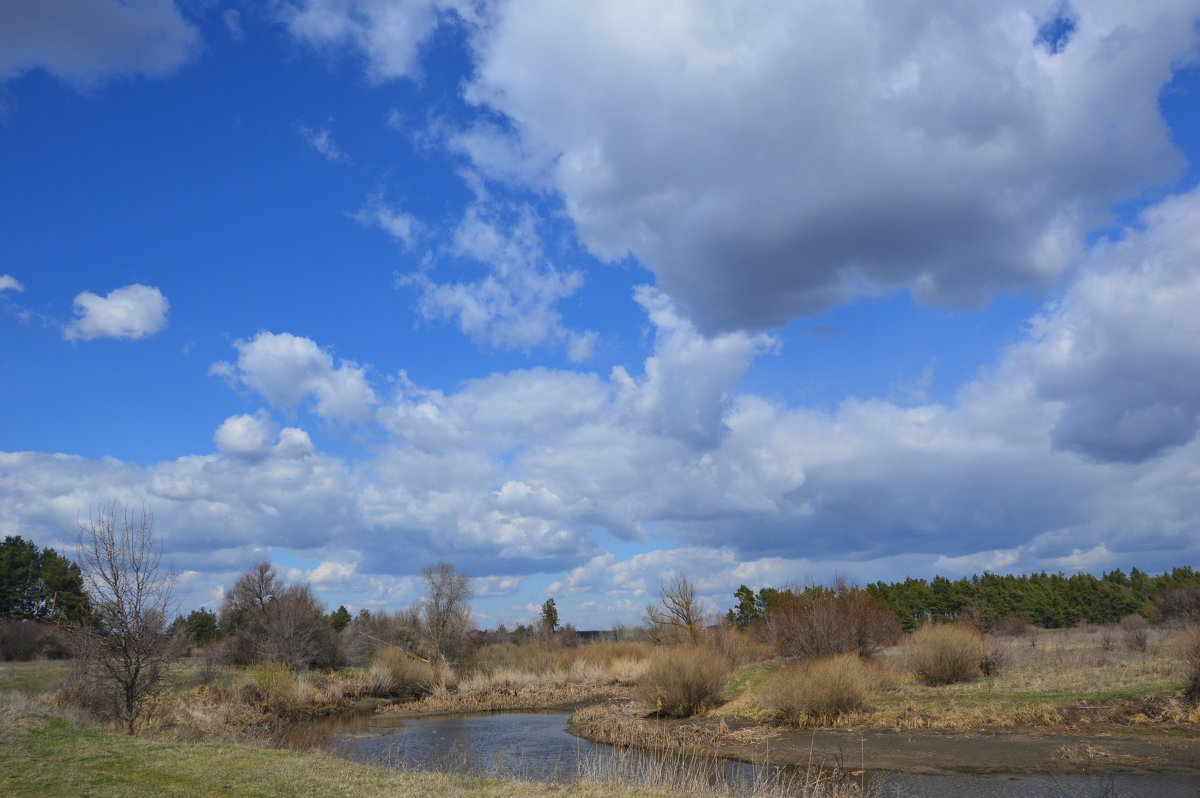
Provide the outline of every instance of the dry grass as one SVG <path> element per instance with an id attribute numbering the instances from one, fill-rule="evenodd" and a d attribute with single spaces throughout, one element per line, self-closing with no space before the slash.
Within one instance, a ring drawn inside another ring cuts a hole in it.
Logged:
<path id="1" fill-rule="evenodd" d="M 1112 628 L 1042 631 L 1038 635 L 1004 642 L 1004 667 L 1000 675 L 930 688 L 903 667 L 904 647 L 889 649 L 871 663 L 874 682 L 861 711 L 826 720 L 825 725 L 879 729 L 961 731 L 1010 730 L 1029 728 L 1072 730 L 1169 728 L 1200 736 L 1200 708 L 1190 704 L 1184 694 L 1192 676 L 1187 656 L 1192 633 L 1150 629 L 1146 652 L 1105 644 L 1115 634 Z M 731 684 L 737 697 L 711 714 L 763 723 L 774 722 L 776 716 L 764 699 L 763 691 L 775 672 L 790 666 L 779 663 L 760 663 L 743 668 Z"/>
<path id="2" fill-rule="evenodd" d="M 1034 640 L 1036 645 L 1016 641 L 1007 649 L 1005 672 L 997 677 L 938 687 L 926 687 L 909 674 L 901 672 L 892 691 L 877 701 L 865 724 L 878 728 L 953 730 L 1001 730 L 1031 727 L 1080 729 L 1112 725 L 1141 728 L 1157 724 L 1200 724 L 1200 712 L 1188 708 L 1181 693 L 1186 683 L 1186 667 L 1180 654 L 1178 635 L 1150 629 L 1145 652 L 1105 644 L 1112 636 L 1112 629 L 1097 629 L 1042 631 Z M 898 660 L 900 652 L 893 652 L 890 657 Z"/>
<path id="3" fill-rule="evenodd" d="M 1184 698 L 1191 707 L 1195 708 L 1200 707 L 1200 627 L 1194 627 L 1181 633 L 1176 643 L 1179 650 L 1179 658 L 1183 663 L 1185 671 L 1185 679 Z"/>
<path id="4" fill-rule="evenodd" d="M 942 625 L 930 624 L 916 630 L 905 643 L 903 657 L 905 666 L 923 685 L 938 686 L 970 681 L 981 677 L 981 662 L 984 658 L 985 651 L 983 639 L 978 632 L 963 625 Z"/>
<path id="5" fill-rule="evenodd" d="M 657 651 L 639 684 L 639 694 L 658 714 L 671 717 L 688 717 L 717 705 L 722 699 L 725 685 L 731 672 L 731 663 L 720 651 L 705 646 L 679 645 Z"/>
<path id="6" fill-rule="evenodd" d="M 864 709 L 875 680 L 866 663 L 856 654 L 842 654 L 835 656 L 789 664 L 776 670 L 758 690 L 756 698 L 768 711 L 774 721 L 791 725 L 832 725 L 845 716 L 857 713 Z"/>
<path id="7" fill-rule="evenodd" d="M 639 662 L 647 660 L 654 651 L 654 646 L 648 642 L 638 641 L 612 641 L 585 645 L 574 648 L 553 647 L 535 644 L 521 645 L 507 644 L 492 644 L 481 647 L 476 654 L 475 660 L 478 666 L 485 670 L 502 667 L 541 673 L 567 670 L 577 661 L 592 664 L 605 669 L 620 661 Z"/>
<path id="8" fill-rule="evenodd" d="M 574 712 L 570 725 L 584 738 L 614 746 L 615 751 L 598 754 L 582 763 L 580 777 L 585 782 L 655 790 L 659 789 L 699 796 L 796 796 L 800 798 L 846 798 L 863 795 L 861 784 L 844 770 L 820 768 L 814 764 L 799 770 L 781 771 L 762 764 L 753 766 L 751 779 L 735 779 L 723 766 L 722 753 L 734 746 L 743 751 L 755 751 L 754 760 L 765 764 L 772 730 L 757 725 L 732 729 L 723 724 L 700 720 L 663 720 L 646 716 L 639 706 L 627 702 L 592 706 Z"/>
<path id="9" fill-rule="evenodd" d="M 375 650 L 366 674 L 371 681 L 371 691 L 374 696 L 407 700 L 413 700 L 431 692 L 438 681 L 436 671 L 429 663 L 416 659 L 406 652 L 396 646 L 385 646 Z"/>
<path id="10" fill-rule="evenodd" d="M 627 695 L 633 683 L 642 676 L 648 665 L 649 645 L 640 643 L 605 643 L 571 649 L 558 649 L 535 646 L 494 645 L 486 647 L 481 653 L 474 671 L 462 677 L 452 686 L 436 687 L 428 697 L 398 708 L 402 711 L 422 712 L 439 711 L 488 711 L 560 707 L 607 700 Z"/>

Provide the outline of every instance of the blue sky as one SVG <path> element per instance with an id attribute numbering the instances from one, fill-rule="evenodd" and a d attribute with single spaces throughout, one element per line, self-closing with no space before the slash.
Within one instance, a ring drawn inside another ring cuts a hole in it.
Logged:
<path id="1" fill-rule="evenodd" d="M 0 12 L 0 531 L 69 550 L 79 517 L 113 499 L 152 509 L 186 606 L 213 605 L 241 571 L 267 556 L 336 605 L 396 608 L 417 599 L 419 569 L 443 559 L 476 578 L 480 624 L 528 621 L 547 595 L 582 629 L 635 620 L 665 574 L 687 572 L 714 609 L 727 606 L 734 588 L 846 576 L 862 581 L 978 571 L 1157 569 L 1196 562 L 1200 544 L 1200 244 L 1198 2 L 1002 2 L 980 7 L 768 2 L 731 12 L 721 3 L 470 2 L 466 0 L 82 1 L 11 0 Z"/>

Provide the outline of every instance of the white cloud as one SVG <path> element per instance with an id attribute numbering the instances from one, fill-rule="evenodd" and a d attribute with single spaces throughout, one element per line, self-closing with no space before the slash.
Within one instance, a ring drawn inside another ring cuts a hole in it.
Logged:
<path id="1" fill-rule="evenodd" d="M 1142 229 L 1127 230 L 1119 241 L 1098 244 L 1088 259 L 1088 266 L 1059 301 L 1051 304 L 1033 323 L 1033 340 L 1013 354 L 1032 374 L 1039 396 L 1061 405 L 1061 413 L 1052 432 L 1053 445 L 1103 462 L 1137 462 L 1193 440 L 1200 425 L 1200 274 L 1200 233 L 1195 222 L 1200 216 L 1200 191 L 1195 190 L 1154 205 L 1142 215 Z"/>
<path id="2" fill-rule="evenodd" d="M 334 139 L 328 123 L 320 128 L 313 128 L 302 125 L 298 127 L 299 134 L 315 151 L 332 163 L 343 164 L 351 164 L 351 158 L 342 150 Z"/>
<path id="3" fill-rule="evenodd" d="M 25 290 L 22 284 L 9 274 L 0 275 L 0 291 L 15 291 L 20 292 Z"/>
<path id="4" fill-rule="evenodd" d="M 88 340 L 104 337 L 138 339 L 154 335 L 166 326 L 169 304 L 166 298 L 158 288 L 137 284 L 133 284 L 112 291 L 103 298 L 89 291 L 83 291 L 74 298 L 73 307 L 76 318 L 64 327 L 63 334 L 66 340 Z"/>
<path id="5" fill-rule="evenodd" d="M 481 598 L 511 596 L 517 593 L 523 581 L 523 577 L 501 576 L 474 577 L 471 581 L 475 597 Z"/>
<path id="6" fill-rule="evenodd" d="M 921 301 L 979 305 L 1000 290 L 1052 284 L 1080 252 L 1083 233 L 1102 221 L 1107 205 L 1173 178 L 1182 161 L 1161 118 L 1157 97 L 1176 65 L 1195 55 L 1197 7 L 1172 0 L 1133 5 L 1090 0 L 1071 3 L 1074 32 L 1056 54 L 1039 37 L 1039 29 L 1063 8 L 1058 0 L 1035 0 L 922 7 L 886 2 L 768 2 L 728 8 L 722 3 L 677 1 L 635 5 L 553 1 L 496 3 L 494 17 L 474 35 L 476 70 L 466 98 L 503 116 L 509 127 L 473 128 L 460 145 L 487 174 L 540 187 L 548 174 L 585 244 L 603 260 L 634 254 L 703 330 L 772 326 L 871 293 L 905 287 Z"/>
<path id="7" fill-rule="evenodd" d="M 526 204 L 509 211 L 480 200 L 470 206 L 456 229 L 453 243 L 437 262 L 460 260 L 484 266 L 485 274 L 475 279 L 439 282 L 430 276 L 428 269 L 403 276 L 399 282 L 418 291 L 418 310 L 429 320 L 453 319 L 463 333 L 478 343 L 501 349 L 528 349 L 554 341 L 564 345 L 570 358 L 576 363 L 590 356 L 596 337 L 591 331 L 577 332 L 565 328 L 555 307 L 561 301 L 575 294 L 584 285 L 582 272 L 562 269 L 553 264 L 543 249 L 537 214 Z"/>
<path id="8" fill-rule="evenodd" d="M 313 452 L 313 445 L 307 433 L 301 429 L 290 427 L 280 430 L 267 411 L 261 409 L 254 415 L 237 415 L 227 418 L 214 433 L 214 441 L 222 453 L 251 460 L 256 460 L 271 455 L 290 457 L 302 456 Z"/>
<path id="9" fill-rule="evenodd" d="M 286 0 L 282 4 L 282 17 L 292 34 L 302 41 L 319 48 L 353 46 L 366 56 L 368 73 L 373 80 L 380 80 L 416 76 L 419 71 L 418 57 L 420 47 L 437 25 L 437 6 L 445 4 L 432 0 Z"/>
<path id="10" fill-rule="evenodd" d="M 222 14 L 222 20 L 225 25 L 231 39 L 235 41 L 242 41 L 245 35 L 242 25 L 240 12 L 235 9 L 231 8 L 225 10 Z"/>
<path id="11" fill-rule="evenodd" d="M 353 218 L 362 224 L 376 226 L 383 230 L 406 247 L 412 247 L 421 228 L 420 222 L 411 214 L 387 205 L 378 197 L 373 197 Z"/>
<path id="12" fill-rule="evenodd" d="M 0 82 L 38 67 L 69 83 L 87 85 L 115 75 L 137 75 L 158 76 L 170 73 L 191 58 L 201 44 L 198 32 L 182 15 L 173 0 L 5 0 L 0 6 Z"/>
<path id="13" fill-rule="evenodd" d="M 234 345 L 239 354 L 236 364 L 217 362 L 210 369 L 210 373 L 236 380 L 279 407 L 292 408 L 306 399 L 311 400 L 315 412 L 323 418 L 364 421 L 370 418 L 377 399 L 366 378 L 365 370 L 352 361 L 342 360 L 335 368 L 333 357 L 310 339 L 286 333 L 276 334 L 263 331 L 250 340 L 238 340 Z"/>

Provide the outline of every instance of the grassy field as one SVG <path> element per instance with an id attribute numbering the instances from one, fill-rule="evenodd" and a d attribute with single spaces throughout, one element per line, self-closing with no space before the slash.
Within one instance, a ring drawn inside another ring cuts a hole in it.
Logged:
<path id="1" fill-rule="evenodd" d="M 38 660 L 29 662 L 8 662 L 0 663 L 0 691 L 13 690 L 36 694 L 53 692 L 69 669 L 69 664 L 61 661 Z"/>
<path id="2" fill-rule="evenodd" d="M 903 649 L 887 650 L 874 662 L 864 664 L 870 686 L 864 709 L 818 725 L 834 725 L 847 728 L 964 731 L 1001 731 L 1023 728 L 1076 730 L 1088 726 L 1120 726 L 1152 733 L 1164 726 L 1184 726 L 1200 736 L 1200 712 L 1186 705 L 1181 696 L 1186 679 L 1186 665 L 1180 651 L 1181 636 L 1155 630 L 1145 651 L 1132 650 L 1108 638 L 1103 631 L 1063 630 L 1000 641 L 1003 663 L 998 675 L 937 687 L 922 686 L 903 666 Z M 766 693 L 772 672 L 784 665 L 758 663 L 743 667 L 730 684 L 731 701 L 713 713 L 719 716 L 767 722 L 770 716 Z"/>

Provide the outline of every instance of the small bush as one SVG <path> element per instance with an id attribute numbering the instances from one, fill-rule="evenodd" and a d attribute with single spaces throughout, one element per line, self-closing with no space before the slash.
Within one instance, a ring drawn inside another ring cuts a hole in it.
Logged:
<path id="1" fill-rule="evenodd" d="M 1024 637 L 1033 633 L 1033 628 L 1027 619 L 1024 616 L 1017 615 L 1003 617 L 998 621 L 996 629 L 997 634 L 1008 637 Z"/>
<path id="2" fill-rule="evenodd" d="M 1107 652 L 1113 650 L 1115 643 L 1115 636 L 1112 627 L 1105 627 L 1101 629 L 1098 639 L 1101 650 Z"/>
<path id="3" fill-rule="evenodd" d="M 969 628 L 957 625 L 935 625 L 923 626 L 915 631 L 906 645 L 904 657 L 905 665 L 921 683 L 931 687 L 973 680 L 979 677 L 984 648 L 981 636 Z"/>
<path id="4" fill-rule="evenodd" d="M 1133 614 L 1127 616 L 1121 620 L 1120 627 L 1123 639 L 1127 648 L 1134 651 L 1145 651 L 1147 647 L 1149 636 L 1148 624 L 1144 616 Z"/>
<path id="5" fill-rule="evenodd" d="M 43 625 L 33 621 L 6 621 L 0 623 L 0 659 L 7 661 L 28 661 L 34 659 L 42 652 L 45 635 Z"/>
<path id="6" fill-rule="evenodd" d="M 1006 647 L 994 638 L 986 638 L 982 648 L 980 663 L 980 673 L 986 677 L 994 677 L 1000 675 L 1006 663 L 1008 653 Z"/>
<path id="7" fill-rule="evenodd" d="M 1190 706 L 1195 707 L 1200 707 L 1200 628 L 1191 628 L 1184 637 L 1183 654 L 1186 683 L 1184 694 Z"/>
<path id="8" fill-rule="evenodd" d="M 830 657 L 810 660 L 784 667 L 772 675 L 759 690 L 758 699 L 777 721 L 794 725 L 831 723 L 841 716 L 861 710 L 865 705 L 872 680 L 863 661 L 855 654 L 842 654 Z"/>
<path id="9" fill-rule="evenodd" d="M 385 646 L 376 650 L 371 660 L 369 671 L 376 694 L 381 697 L 397 698 L 413 700 L 429 693 L 435 681 L 434 670 L 431 665 L 415 658 L 396 646 Z"/>
<path id="10" fill-rule="evenodd" d="M 661 650 L 654 655 L 642 678 L 640 689 L 641 697 L 653 706 L 658 714 L 673 717 L 688 717 L 716 705 L 720 702 L 731 667 L 727 658 L 717 650 L 703 646 L 680 645 Z"/>

